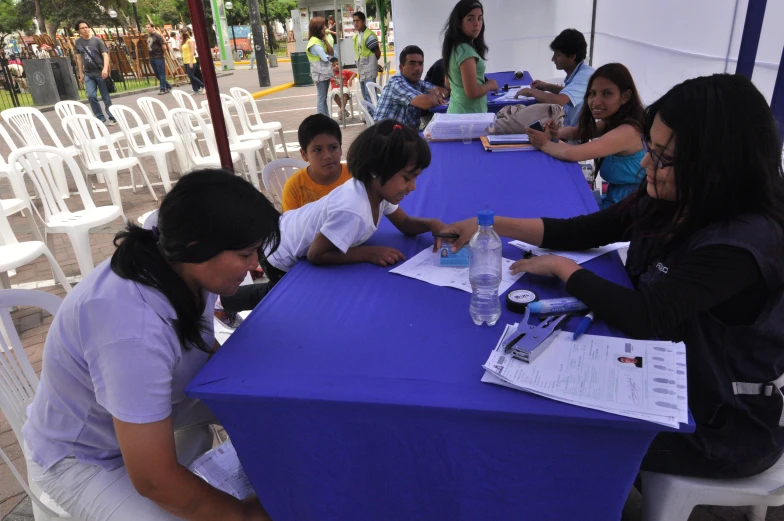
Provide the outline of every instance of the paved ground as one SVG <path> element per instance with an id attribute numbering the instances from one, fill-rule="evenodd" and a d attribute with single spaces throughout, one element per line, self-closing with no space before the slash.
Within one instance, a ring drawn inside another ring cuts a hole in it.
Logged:
<path id="1" fill-rule="evenodd" d="M 281 121 L 292 157 L 299 157 L 296 133 L 299 123 L 307 116 L 315 112 L 316 99 L 315 86 L 289 89 L 258 99 L 258 105 L 266 121 Z M 42 316 L 38 310 L 21 309 L 14 313 L 14 321 L 21 336 L 27 354 L 36 371 L 40 371 L 44 340 L 52 317 Z M 28 521 L 33 519 L 29 501 L 5 464 L 0 464 L 0 518 L 4 521 Z M 63 296 L 63 290 L 53 284 L 52 275 L 46 260 L 42 259 L 21 268 L 11 280 L 13 287 L 38 288 Z M 135 221 L 137 217 L 156 208 L 157 203 L 146 188 L 138 187 L 135 194 L 130 188 L 130 179 L 127 172 L 120 175 L 124 210 L 129 220 Z M 91 244 L 94 263 L 100 263 L 113 253 L 112 237 L 123 228 L 120 219 L 91 231 Z M 0 445 L 23 475 L 26 475 L 24 461 L 20 448 L 7 420 L 0 412 Z M 252 92 L 260 91 L 256 71 L 247 71 L 247 65 L 241 65 L 233 74 L 219 78 L 219 86 L 224 93 L 234 86 L 244 87 Z M 746 518 L 739 509 L 712 507 L 697 507 L 689 521 L 742 521 Z M 65 236 L 54 237 L 56 258 L 67 276 L 78 278 L 79 271 L 71 245 Z M 365 127 L 358 112 L 344 131 L 343 147 L 344 155 L 353 140 Z M 281 62 L 279 67 L 270 70 L 273 87 L 293 80 L 290 63 Z M 19 241 L 29 240 L 31 236 L 26 220 L 17 214 L 9 219 Z M 623 518 L 630 521 L 639 519 L 639 494 L 632 494 Z M 159 198 L 164 195 L 154 164 L 145 160 L 144 166 L 155 186 L 155 192 Z M 96 184 L 94 200 L 97 205 L 110 204 L 104 185 Z M 63 141 L 68 142 L 55 112 L 44 113 Z M 137 108 L 136 99 L 148 93 L 115 98 L 116 103 Z M 784 509 L 771 509 L 767 519 L 784 521 Z M 10 189 L 3 181 L 0 185 L 0 198 L 9 197 Z M 173 98 L 169 96 L 156 97 L 172 108 L 176 106 Z M 74 196 L 67 202 L 72 209 L 79 208 Z M 0 144 L 0 154 L 7 158 L 9 151 Z"/>

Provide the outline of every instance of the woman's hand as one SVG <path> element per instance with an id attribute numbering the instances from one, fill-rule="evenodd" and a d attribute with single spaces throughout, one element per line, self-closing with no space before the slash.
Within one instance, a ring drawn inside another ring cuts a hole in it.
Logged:
<path id="1" fill-rule="evenodd" d="M 526 132 L 529 138 L 531 144 L 538 149 L 542 149 L 543 146 L 550 141 L 550 131 L 543 132 L 527 127 Z"/>
<path id="2" fill-rule="evenodd" d="M 579 265 L 570 259 L 553 254 L 548 254 L 526 259 L 521 259 L 512 264 L 509 271 L 513 274 L 524 272 L 536 275 L 551 277 L 557 277 L 563 281 L 566 282 L 573 273 L 581 268 Z"/>
<path id="3" fill-rule="evenodd" d="M 476 232 L 478 228 L 477 220 L 476 218 L 472 218 L 446 225 L 441 229 L 436 232 L 439 233 L 446 233 L 455 234 L 459 236 L 452 244 L 451 252 L 456 252 L 469 242 L 471 238 Z M 436 238 L 434 251 L 440 248 L 442 243 L 442 238 Z"/>
<path id="4" fill-rule="evenodd" d="M 556 121 L 550 120 L 545 127 L 545 132 L 549 132 L 551 140 L 559 140 L 559 127 Z"/>
<path id="5" fill-rule="evenodd" d="M 491 92 L 492 91 L 497 91 L 499 88 L 497 81 L 494 79 L 488 79 L 485 84 Z"/>

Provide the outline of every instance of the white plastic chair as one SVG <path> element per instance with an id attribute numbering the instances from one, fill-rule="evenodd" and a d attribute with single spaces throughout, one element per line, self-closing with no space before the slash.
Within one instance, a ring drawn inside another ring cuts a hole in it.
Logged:
<path id="1" fill-rule="evenodd" d="M 288 178 L 303 168 L 307 167 L 309 164 L 301 160 L 290 158 L 283 158 L 271 162 L 264 167 L 262 171 L 262 180 L 265 190 L 269 196 L 276 205 L 280 205 L 282 201 L 283 188 Z"/>
<path id="2" fill-rule="evenodd" d="M 38 130 L 38 126 L 42 127 L 49 139 L 55 147 L 66 150 L 70 157 L 77 158 L 80 154 L 80 150 L 75 146 L 64 146 L 48 121 L 38 109 L 31 107 L 18 107 L 0 111 L 0 115 L 6 121 L 22 143 L 26 146 L 48 145 L 43 140 Z M 58 189 L 64 199 L 70 196 L 68 189 L 66 176 L 62 165 L 55 165 L 55 172 Z"/>
<path id="3" fill-rule="evenodd" d="M 271 133 L 264 131 L 258 131 L 251 134 L 240 135 L 237 131 L 236 127 L 230 113 L 230 107 L 237 107 L 236 101 L 230 96 L 221 93 L 221 103 L 229 141 L 230 150 L 239 154 L 242 158 L 245 168 L 246 178 L 258 189 L 260 188 L 259 181 L 259 172 L 257 163 L 265 166 L 266 162 L 261 151 L 264 145 L 264 140 L 271 139 Z M 207 99 L 202 103 L 203 108 L 207 109 L 208 105 Z"/>
<path id="4" fill-rule="evenodd" d="M 199 107 L 192 95 L 183 90 L 175 89 L 171 91 L 176 102 L 180 108 L 191 110 L 197 112 L 205 121 L 209 119 L 210 115 L 208 110 L 205 110 Z"/>
<path id="5" fill-rule="evenodd" d="M 109 110 L 116 120 L 125 136 L 128 144 L 136 157 L 152 157 L 156 164 L 165 192 L 169 192 L 171 188 L 171 183 L 167 163 L 167 154 L 175 151 L 175 145 L 171 143 L 152 143 L 138 114 L 132 109 L 126 106 L 118 105 L 112 105 Z"/>
<path id="6" fill-rule="evenodd" d="M 15 180 L 10 177 L 10 166 L 0 154 L 0 178 L 6 177 L 10 184 L 13 195 L 13 198 L 7 199 L 0 199 L 0 206 L 5 216 L 9 216 L 26 209 L 30 204 L 27 196 Z M 12 152 L 18 149 L 12 138 L 0 123 L 0 143 L 4 143 Z"/>
<path id="7" fill-rule="evenodd" d="M 23 180 L 25 175 L 31 179 L 40 198 L 44 211 L 43 218 L 35 206 L 32 207 L 44 223 L 46 231 L 53 234 L 58 233 L 66 233 L 72 244 L 80 271 L 83 277 L 90 273 L 94 267 L 89 237 L 89 230 L 112 221 L 119 217 L 125 219 L 120 206 L 112 205 L 96 207 L 88 192 L 86 184 L 74 159 L 61 149 L 45 146 L 23 147 L 11 154 L 10 159 L 12 174 Z M 55 189 L 52 164 L 58 160 L 67 166 L 72 176 L 82 203 L 83 209 L 75 212 L 70 211 L 59 193 Z M 53 245 L 49 242 L 50 251 Z M 50 235 L 47 240 L 52 240 Z"/>
<path id="8" fill-rule="evenodd" d="M 375 122 L 371 114 L 371 111 L 373 107 L 371 103 L 361 98 L 359 101 L 360 106 L 365 122 L 368 127 L 373 126 Z"/>
<path id="9" fill-rule="evenodd" d="M 216 145 L 214 135 L 203 119 L 197 112 L 188 109 L 176 108 L 170 110 L 167 115 L 170 127 L 176 135 L 185 149 L 190 162 L 189 169 L 196 168 L 220 168 L 221 164 Z M 238 162 L 240 157 L 237 153 L 231 151 L 232 162 Z M 205 143 L 207 151 L 203 150 L 199 143 Z"/>
<path id="10" fill-rule="evenodd" d="M 71 100 L 65 100 L 55 104 L 54 109 L 61 121 L 66 117 L 72 115 L 84 115 L 93 117 L 91 109 L 86 105 L 80 102 Z M 114 143 L 119 145 L 119 142 L 124 139 L 123 132 L 120 131 L 109 134 Z M 93 145 L 99 148 L 105 144 L 99 141 L 93 142 Z"/>
<path id="11" fill-rule="evenodd" d="M 331 89 L 328 95 L 329 103 L 329 112 L 331 116 L 333 112 L 333 107 L 335 104 L 335 96 L 337 96 L 339 100 L 341 91 L 339 87 L 336 89 Z M 354 111 L 353 100 L 354 96 L 350 87 L 344 85 L 343 92 L 345 94 L 349 94 L 348 104 L 349 104 L 351 116 L 349 117 L 354 117 Z M 342 117 L 338 109 L 337 115 L 337 119 L 341 121 Z M 345 109 L 345 106 L 342 108 Z"/>
<path id="12" fill-rule="evenodd" d="M 55 315 L 63 301 L 55 295 L 39 291 L 16 289 L 0 290 L 0 327 L 6 334 L 6 338 L 0 333 L 0 408 L 8 420 L 20 446 L 23 446 L 22 427 L 27 419 L 26 408 L 33 401 L 39 380 L 24 351 L 22 343 L 15 329 L 9 308 L 16 306 L 26 306 L 37 307 Z M 0 450 L 0 456 L 33 502 L 34 517 L 36 521 L 47 521 L 60 518 L 72 518 L 60 507 L 32 481 L 26 482 L 14 466 L 4 451 Z"/>
<path id="13" fill-rule="evenodd" d="M 106 149 L 111 159 L 106 160 L 89 144 L 95 139 L 108 139 L 109 132 L 104 124 L 92 116 L 74 115 L 65 117 L 62 123 L 65 130 L 71 140 L 80 147 L 84 161 L 89 172 L 98 175 L 104 175 L 112 203 L 120 208 L 124 221 L 128 221 L 123 213 L 118 175 L 119 171 L 127 169 L 130 173 L 131 185 L 134 192 L 136 191 L 136 185 L 133 174 L 133 168 L 138 167 L 145 182 L 154 200 L 158 200 L 147 175 L 138 158 L 134 157 L 120 157 L 114 147 L 113 143 L 107 141 Z"/>
<path id="14" fill-rule="evenodd" d="M 0 211 L 0 274 L 28 264 L 42 255 L 46 257 L 50 264 L 56 279 L 64 287 L 66 292 L 70 291 L 71 287 L 61 268 L 50 251 L 42 240 L 18 242 L 5 215 Z M 9 289 L 10 283 L 5 276 L 0 276 L 0 288 Z"/>
<path id="15" fill-rule="evenodd" d="M 137 103 L 144 116 L 157 143 L 174 143 L 180 174 L 184 174 L 188 169 L 189 161 L 184 148 L 180 140 L 169 127 L 169 121 L 167 117 L 169 109 L 166 105 L 159 100 L 151 97 L 142 97 L 137 99 Z"/>
<path id="16" fill-rule="evenodd" d="M 285 139 L 282 124 L 276 121 L 270 122 L 264 122 L 259 111 L 255 99 L 251 93 L 245 89 L 238 87 L 233 87 L 229 90 L 231 94 L 242 108 L 247 116 L 248 129 L 251 131 L 267 131 L 273 133 L 277 131 L 281 141 L 285 155 L 290 158 Z M 277 154 L 275 150 L 274 137 L 272 143 L 272 158 L 277 160 Z M 249 112 L 247 108 L 253 109 Z"/>
<path id="17" fill-rule="evenodd" d="M 273 130 L 269 129 L 251 129 L 251 121 L 246 111 L 242 102 L 231 96 L 221 94 L 222 105 L 229 109 L 233 108 L 240 123 L 240 127 L 239 132 L 235 125 L 235 134 L 240 141 L 255 140 L 260 140 L 268 146 L 272 160 L 277 159 Z M 206 111 L 208 105 L 206 102 L 202 102 L 202 106 Z"/>
<path id="18" fill-rule="evenodd" d="M 784 505 L 784 456 L 773 467 L 760 474 L 747 478 L 725 480 L 687 477 L 649 472 L 642 472 L 643 521 L 687 521 L 694 507 L 698 505 L 707 505 L 749 507 L 746 516 L 749 521 L 765 521 L 767 507 Z"/>
<path id="19" fill-rule="evenodd" d="M 387 61 L 384 66 L 384 70 L 382 78 L 383 78 L 383 83 L 380 85 L 384 86 L 388 83 L 390 74 L 391 66 L 392 62 L 391 61 Z"/>
<path id="20" fill-rule="evenodd" d="M 378 84 L 374 82 L 367 82 L 366 85 L 373 109 L 377 108 L 378 99 L 382 92 L 382 87 Z"/>

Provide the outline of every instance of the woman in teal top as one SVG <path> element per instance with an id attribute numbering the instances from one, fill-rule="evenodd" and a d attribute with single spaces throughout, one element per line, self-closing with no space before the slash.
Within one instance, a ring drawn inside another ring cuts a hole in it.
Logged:
<path id="1" fill-rule="evenodd" d="M 451 92 L 451 96 L 447 113 L 457 114 L 464 113 L 487 113 L 487 92 L 499 89 L 496 81 L 485 77 L 485 59 L 488 49 L 484 41 L 483 5 L 477 0 L 460 0 L 454 8 L 445 24 L 442 57 L 444 68 Z"/>
<path id="2" fill-rule="evenodd" d="M 642 144 L 644 109 L 630 73 L 623 64 L 611 63 L 598 68 L 590 78 L 578 122 L 578 126 L 559 128 L 555 122 L 549 122 L 544 132 L 528 129 L 528 134 L 533 145 L 549 155 L 565 161 L 579 161 L 595 159 L 596 169 L 609 184 L 607 192 L 603 197 L 601 207 L 605 208 L 618 202 L 634 191 L 644 179 L 646 173 L 640 164 L 645 155 Z M 579 144 L 570 144 L 559 140 L 577 141 Z"/>

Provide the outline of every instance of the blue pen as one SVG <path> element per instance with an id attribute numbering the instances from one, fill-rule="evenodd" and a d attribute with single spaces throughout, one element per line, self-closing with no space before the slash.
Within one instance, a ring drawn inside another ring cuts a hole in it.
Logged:
<path id="1" fill-rule="evenodd" d="M 588 312 L 582 320 L 575 331 L 573 336 L 573 340 L 576 340 L 590 329 L 594 318 L 593 312 Z"/>

